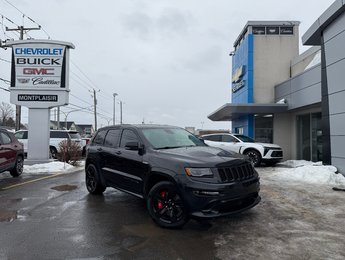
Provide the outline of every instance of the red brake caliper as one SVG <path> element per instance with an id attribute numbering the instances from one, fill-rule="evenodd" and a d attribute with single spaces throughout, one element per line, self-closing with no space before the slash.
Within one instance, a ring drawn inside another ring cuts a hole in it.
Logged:
<path id="1" fill-rule="evenodd" d="M 163 203 L 160 201 L 158 201 L 157 207 L 159 208 L 157 209 L 162 209 L 163 207 Z M 164 198 L 166 194 L 166 192 L 165 191 L 161 191 L 160 193 L 160 197 L 164 199 Z"/>

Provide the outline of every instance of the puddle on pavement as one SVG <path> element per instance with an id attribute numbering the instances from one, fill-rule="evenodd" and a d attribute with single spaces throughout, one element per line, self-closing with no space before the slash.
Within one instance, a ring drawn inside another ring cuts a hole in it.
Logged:
<path id="1" fill-rule="evenodd" d="M 10 222 L 16 219 L 17 219 L 17 211 L 12 211 L 0 210 L 0 222 Z"/>
<path id="2" fill-rule="evenodd" d="M 58 191 L 69 191 L 77 189 L 77 185 L 73 185 L 65 184 L 67 185 L 63 185 L 52 187 L 51 189 Z"/>

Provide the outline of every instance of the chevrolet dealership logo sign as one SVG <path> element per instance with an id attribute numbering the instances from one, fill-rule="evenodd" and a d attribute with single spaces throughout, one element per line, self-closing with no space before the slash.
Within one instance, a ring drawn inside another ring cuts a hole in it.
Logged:
<path id="1" fill-rule="evenodd" d="M 236 92 L 243 87 L 244 87 L 245 83 L 244 79 L 243 81 L 243 77 L 245 74 L 245 66 L 243 65 L 236 69 L 236 70 L 232 77 L 232 92 L 234 93 Z"/>

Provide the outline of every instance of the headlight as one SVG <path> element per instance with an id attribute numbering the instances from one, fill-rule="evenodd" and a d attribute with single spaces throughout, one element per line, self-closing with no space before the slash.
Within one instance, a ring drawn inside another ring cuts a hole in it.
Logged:
<path id="1" fill-rule="evenodd" d="M 264 156 L 269 152 L 270 148 L 268 147 L 264 147 Z"/>
<path id="2" fill-rule="evenodd" d="M 210 168 L 185 168 L 185 171 L 188 176 L 193 177 L 213 177 L 213 173 Z"/>

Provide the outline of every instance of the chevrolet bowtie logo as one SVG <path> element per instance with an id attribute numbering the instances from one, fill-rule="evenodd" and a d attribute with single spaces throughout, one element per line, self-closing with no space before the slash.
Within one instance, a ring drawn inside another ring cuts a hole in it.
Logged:
<path id="1" fill-rule="evenodd" d="M 243 65 L 238 68 L 236 70 L 232 77 L 232 83 L 238 83 L 244 75 L 245 73 L 245 66 Z"/>

